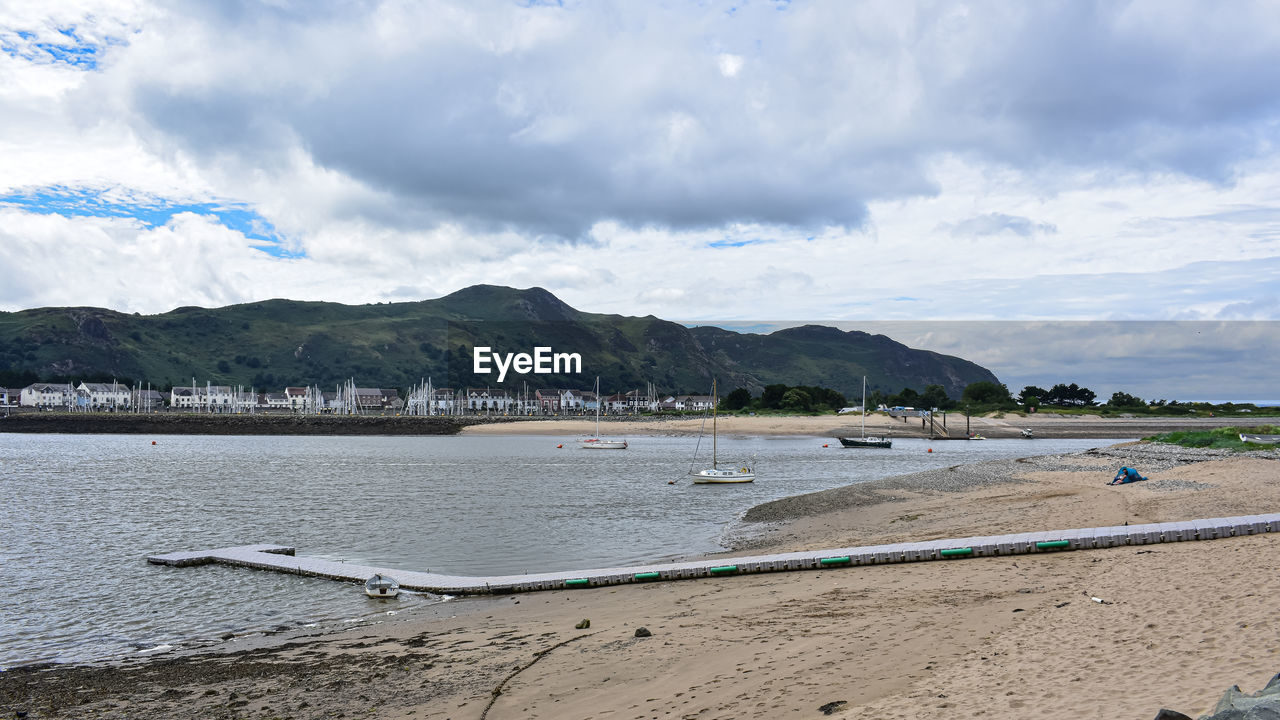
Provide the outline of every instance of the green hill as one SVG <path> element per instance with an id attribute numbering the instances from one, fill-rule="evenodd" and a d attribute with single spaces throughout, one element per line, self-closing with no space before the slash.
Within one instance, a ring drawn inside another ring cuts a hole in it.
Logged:
<path id="1" fill-rule="evenodd" d="M 127 314 L 99 308 L 45 308 L 0 314 L 0 382 L 15 385 L 58 378 L 131 380 L 161 387 L 207 382 L 277 390 L 287 385 L 319 385 L 326 390 L 352 377 L 362 386 L 406 388 L 429 376 L 437 387 L 494 386 L 516 391 L 525 386 L 589 388 L 598 374 L 605 390 L 643 389 L 651 381 L 662 392 L 706 392 L 714 375 L 722 388 L 746 387 L 757 392 L 766 384 L 821 385 L 858 397 L 864 373 L 870 388 L 891 391 L 940 384 L 956 399 L 969 382 L 997 380 L 990 371 L 962 359 L 909 348 L 886 337 L 811 325 L 767 334 L 743 334 L 712 327 L 689 328 L 651 316 L 635 317 L 579 312 L 540 287 L 525 290 L 483 285 L 470 287 L 441 298 L 417 302 L 361 305 L 273 300 L 211 309 L 184 307 L 158 315 Z M 473 374 L 472 347 L 489 346 L 497 353 L 532 353 L 537 346 L 582 356 L 581 374 L 509 374 L 500 386 L 496 374 Z"/>

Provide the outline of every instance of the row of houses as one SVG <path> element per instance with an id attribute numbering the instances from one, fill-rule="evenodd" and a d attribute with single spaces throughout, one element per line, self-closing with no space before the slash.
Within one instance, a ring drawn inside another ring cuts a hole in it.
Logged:
<path id="1" fill-rule="evenodd" d="M 332 411 L 340 406 L 358 412 L 398 412 L 404 407 L 395 389 L 356 388 L 354 393 L 321 393 L 316 388 L 289 387 L 280 393 L 259 393 L 237 387 L 207 384 L 203 386 L 175 387 L 166 394 L 150 389 L 132 388 L 116 383 L 36 383 L 21 389 L 0 389 L 0 406 L 15 406 L 46 410 L 110 412 L 147 412 L 171 409 L 198 412 L 252 412 L 263 410 L 310 412 Z"/>
<path id="2" fill-rule="evenodd" d="M 598 409 L 601 414 L 632 414 L 642 412 L 704 410 L 711 408 L 712 397 L 699 395 L 672 395 L 663 397 L 636 391 L 607 395 L 575 389 L 537 389 L 530 392 L 516 393 L 494 388 L 470 388 L 462 389 L 440 388 L 431 393 L 427 414 L 493 413 L 523 415 L 554 415 L 595 413 Z"/>
<path id="3" fill-rule="evenodd" d="M 151 389 L 132 388 L 116 383 L 36 383 L 21 389 L 0 389 L 0 406 L 17 406 L 47 410 L 111 412 L 149 412 L 168 409 L 196 412 L 233 413 L 267 411 L 305 413 L 403 413 L 419 415 L 501 414 L 518 415 L 560 415 L 594 413 L 611 414 L 669 411 L 702 411 L 711 408 L 712 398 L 707 395 L 658 395 L 636 391 L 606 395 L 574 389 L 540 389 L 518 393 L 496 388 L 432 389 L 426 394 L 411 392 L 408 399 L 401 398 L 395 389 L 355 387 L 352 383 L 333 392 L 320 391 L 318 387 L 285 387 L 282 392 L 258 392 L 238 387 L 211 384 L 174 387 L 167 394 Z"/>

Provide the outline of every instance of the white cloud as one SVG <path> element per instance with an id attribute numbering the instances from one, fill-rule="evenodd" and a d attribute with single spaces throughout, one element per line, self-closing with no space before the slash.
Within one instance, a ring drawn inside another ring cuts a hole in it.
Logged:
<path id="1" fill-rule="evenodd" d="M 740 56 L 727 53 L 721 53 L 716 58 L 718 67 L 722 75 L 729 78 L 736 77 L 743 67 L 744 62 L 744 58 Z"/>
<path id="2" fill-rule="evenodd" d="M 0 290 L 0 308 L 94 303 L 145 311 L 277 297 L 363 302 L 445 293 L 476 282 L 544 286 L 585 310 L 699 319 L 1274 317 L 1280 243 L 1280 93 L 1271 81 L 1280 48 L 1269 5 L 1173 3 L 924 6 L 896 3 L 743 5 L 730 14 L 717 5 L 459 3 L 386 0 L 347 4 L 8 3 L 0 13 L 0 194 L 48 186 L 87 187 L 193 202 L 241 202 L 272 225 L 299 259 L 278 259 L 252 249 L 254 241 L 205 217 L 179 217 L 163 225 L 5 210 L 0 261 L 40 261 L 80 276 L 92 257 L 96 283 L 17 281 Z M 78 43 L 97 46 L 95 70 L 30 56 L 32 45 L 74 27 Z M 133 294 L 123 292 L 141 262 L 161 280 Z M 226 272 L 194 270 L 190 257 Z"/>

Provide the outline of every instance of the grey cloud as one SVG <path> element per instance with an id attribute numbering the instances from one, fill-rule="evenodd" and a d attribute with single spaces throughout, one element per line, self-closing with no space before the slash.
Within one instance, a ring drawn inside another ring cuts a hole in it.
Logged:
<path id="1" fill-rule="evenodd" d="M 841 327 L 881 333 L 912 346 L 965 357 L 991 369 L 1015 394 L 1028 384 L 1042 387 L 1074 382 L 1093 389 L 1103 401 L 1119 390 L 1150 400 L 1280 401 L 1280 369 L 1256 360 L 1280 352 L 1280 322 L 1153 321 L 1033 322 L 1007 321 L 961 321 L 957 322 L 906 322 L 840 323 Z"/>
<path id="2" fill-rule="evenodd" d="M 1238 163 L 1275 144 L 1280 96 L 1271 77 L 1280 60 L 1267 6 L 1234 6 L 1231 13 L 1206 3 L 1051 3 L 900 8 L 893 23 L 877 17 L 884 9 L 860 4 L 746 5 L 727 16 L 716 6 L 631 4 L 521 7 L 517 4 L 323 4 L 280 2 L 172 6 L 172 54 L 188 41 L 206 44 L 213 78 L 201 84 L 168 73 L 161 56 L 145 71 L 127 63 L 103 72 L 108 90 L 118 89 L 142 136 L 212 162 L 236 163 L 246 172 L 277 165 L 293 148 L 386 194 L 404 226 L 449 222 L 558 238 L 579 239 L 594 222 L 611 219 L 632 227 L 706 228 L 740 221 L 799 227 L 863 225 L 869 201 L 932 195 L 938 190 L 925 168 L 935 154 L 953 153 L 1027 170 L 1052 191 L 1060 166 L 1127 172 L 1175 172 L 1225 183 Z M 376 31 L 379 13 L 402 13 L 421 39 L 388 41 Z M 1025 218 L 995 215 L 972 219 L 980 235 L 988 224 L 1023 235 L 1049 230 Z M 715 58 L 722 51 L 744 58 L 734 77 L 722 76 Z M 90 90 L 82 96 L 88 118 L 102 96 Z M 346 212 L 386 217 L 388 208 L 354 207 Z"/>

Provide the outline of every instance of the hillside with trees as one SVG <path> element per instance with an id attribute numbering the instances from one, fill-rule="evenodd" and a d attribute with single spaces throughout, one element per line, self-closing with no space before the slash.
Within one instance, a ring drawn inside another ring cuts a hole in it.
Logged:
<path id="1" fill-rule="evenodd" d="M 187 306 L 157 315 L 128 314 L 99 308 L 45 308 L 0 314 L 0 385 L 19 387 L 38 381 L 116 380 L 162 388 L 195 382 L 260 388 L 315 384 L 327 389 L 354 377 L 361 385 L 404 389 L 430 376 L 436 387 L 500 387 L 515 391 L 527 387 L 591 387 L 597 374 L 605 391 L 642 390 L 651 382 L 660 392 L 707 393 L 714 376 L 724 388 L 742 387 L 756 397 L 772 385 L 827 387 L 850 398 L 859 396 L 863 374 L 873 390 L 939 388 L 956 398 L 973 382 L 999 382 L 989 370 L 961 358 L 913 349 L 884 336 L 817 326 L 792 328 L 767 334 L 736 333 L 713 327 L 690 327 L 656 318 L 587 313 L 572 308 L 542 288 L 519 289 L 475 285 L 438 299 L 417 302 L 353 305 L 278 299 L 211 309 Z M 508 375 L 500 385 L 495 374 L 474 373 L 472 348 L 480 346 L 506 353 L 527 353 L 539 346 L 582 355 L 581 373 Z M 793 394 L 792 404 L 804 405 L 805 398 Z"/>

